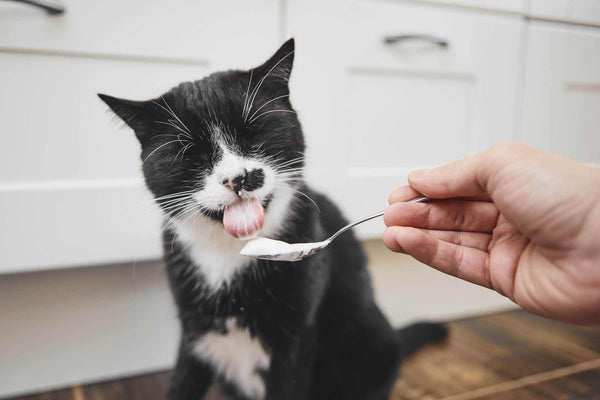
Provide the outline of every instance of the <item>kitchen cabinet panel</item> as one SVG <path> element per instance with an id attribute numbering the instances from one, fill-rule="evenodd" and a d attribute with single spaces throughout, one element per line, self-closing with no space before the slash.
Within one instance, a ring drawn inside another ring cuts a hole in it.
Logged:
<path id="1" fill-rule="evenodd" d="M 160 257 L 160 217 L 142 185 L 139 143 L 129 129 L 123 129 L 96 95 L 100 92 L 136 99 L 147 99 L 158 95 L 181 81 L 200 78 L 208 70 L 197 65 L 116 60 L 103 60 L 60 56 L 0 53 L 0 75 L 6 77 L 0 95 L 0 116 L 3 121 L 3 143 L 0 148 L 0 220 L 1 253 L 0 272 L 19 271 Z"/>
<path id="2" fill-rule="evenodd" d="M 95 182 L 85 184 L 73 182 L 43 186 L 39 185 L 12 187 L 0 186 L 0 237 L 4 239 L 0 243 L 0 273 L 17 272 L 109 263 L 147 260 L 160 258 L 162 252 L 160 238 L 161 218 L 157 209 L 152 203 L 152 198 L 140 182 L 114 181 L 105 183 Z"/>
<path id="3" fill-rule="evenodd" d="M 450 78 L 442 78 L 425 74 L 394 74 L 390 76 L 371 71 L 351 71 L 349 75 L 349 155 L 350 164 L 355 168 L 409 167 L 424 164 L 429 165 L 462 156 L 464 152 L 464 144 L 468 142 L 469 109 L 474 81 L 469 76 Z M 411 136 L 409 151 L 403 151 L 401 147 L 403 138 L 395 142 L 394 137 L 410 136 L 410 127 L 415 127 L 424 132 L 445 132 L 436 136 L 436 145 L 432 147 L 431 136 L 416 134 Z M 398 158 L 400 151 L 403 157 Z"/>
<path id="4" fill-rule="evenodd" d="M 199 79 L 206 74 L 206 66 L 130 61 L 100 60 L 57 56 L 0 53 L 0 74 L 11 78 L 4 80 L 0 94 L 0 115 L 4 123 L 5 136 L 0 151 L 0 182 L 44 182 L 60 180 L 112 179 L 140 177 L 139 144 L 131 131 L 117 128 L 124 125 L 110 114 L 106 105 L 95 95 L 99 92 L 132 99 L 147 99 L 155 97 L 182 81 Z"/>
<path id="5" fill-rule="evenodd" d="M 576 159 L 582 162 L 600 165 L 600 32 L 593 28 L 568 27 L 544 22 L 535 22 L 530 25 L 528 32 L 528 46 L 526 60 L 523 112 L 520 139 L 539 148 Z"/>
<path id="6" fill-rule="evenodd" d="M 279 4 L 277 0 L 222 0 L 218 1 L 200 0 L 182 0 L 174 2 L 155 0 L 102 0 L 63 0 L 67 12 L 63 15 L 49 16 L 43 11 L 28 5 L 9 2 L 0 2 L 0 48 L 34 51 L 69 52 L 89 54 L 102 57 L 111 56 L 184 60 L 232 66 L 244 61 L 249 63 L 260 62 L 264 54 L 276 48 L 279 29 Z"/>

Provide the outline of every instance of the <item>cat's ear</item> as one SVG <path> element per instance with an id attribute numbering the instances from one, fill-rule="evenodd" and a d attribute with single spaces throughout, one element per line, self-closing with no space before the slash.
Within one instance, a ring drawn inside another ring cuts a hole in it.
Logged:
<path id="1" fill-rule="evenodd" d="M 266 76 L 266 80 L 275 81 L 279 80 L 287 86 L 293 65 L 295 45 L 294 38 L 290 38 L 278 49 L 272 57 L 263 64 L 255 69 L 255 71 L 259 72 L 260 76 Z"/>
<path id="2" fill-rule="evenodd" d="M 152 129 L 154 125 L 154 109 L 152 101 L 135 101 L 117 98 L 103 94 L 98 94 L 99 98 L 108 105 L 115 114 L 119 117 L 130 127 L 134 130 L 139 140 L 151 134 Z"/>

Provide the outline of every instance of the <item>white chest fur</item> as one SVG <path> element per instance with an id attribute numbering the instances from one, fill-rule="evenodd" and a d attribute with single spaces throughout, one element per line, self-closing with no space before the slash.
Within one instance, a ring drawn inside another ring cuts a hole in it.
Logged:
<path id="1" fill-rule="evenodd" d="M 241 329 L 236 326 L 234 318 L 227 319 L 228 333 L 224 334 L 211 332 L 204 335 L 194 344 L 194 352 L 198 357 L 214 366 L 219 373 L 223 375 L 226 380 L 236 386 L 240 392 L 253 399 L 263 399 L 265 394 L 265 383 L 257 371 L 267 369 L 270 364 L 270 357 L 263 348 L 260 342 L 256 337 L 252 337 L 247 329 Z"/>
<path id="2" fill-rule="evenodd" d="M 237 271 L 251 263 L 252 259 L 238 254 L 245 243 L 233 237 L 226 232 L 221 224 L 202 216 L 198 216 L 194 221 L 182 223 L 178 221 L 174 223 L 177 233 L 177 239 L 186 247 L 189 254 L 208 286 L 214 290 L 219 289 L 223 283 L 227 282 L 234 276 Z"/>

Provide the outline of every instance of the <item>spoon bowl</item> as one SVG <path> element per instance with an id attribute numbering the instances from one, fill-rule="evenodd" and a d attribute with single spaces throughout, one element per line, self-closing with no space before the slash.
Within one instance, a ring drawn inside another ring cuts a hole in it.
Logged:
<path id="1" fill-rule="evenodd" d="M 330 243 L 329 239 L 321 242 L 301 243 L 290 243 L 262 237 L 258 237 L 248 241 L 239 253 L 243 255 L 260 259 L 282 261 L 298 261 L 315 254 L 323 249 Z"/>

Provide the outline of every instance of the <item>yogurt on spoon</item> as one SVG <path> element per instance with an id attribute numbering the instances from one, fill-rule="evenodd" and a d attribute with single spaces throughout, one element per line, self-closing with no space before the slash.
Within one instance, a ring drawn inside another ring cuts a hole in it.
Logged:
<path id="1" fill-rule="evenodd" d="M 316 253 L 327 245 L 328 241 L 309 243 L 289 243 L 277 240 L 261 237 L 257 237 L 251 240 L 241 249 L 240 254 L 247 256 L 261 259 L 283 261 L 298 261 Z"/>

